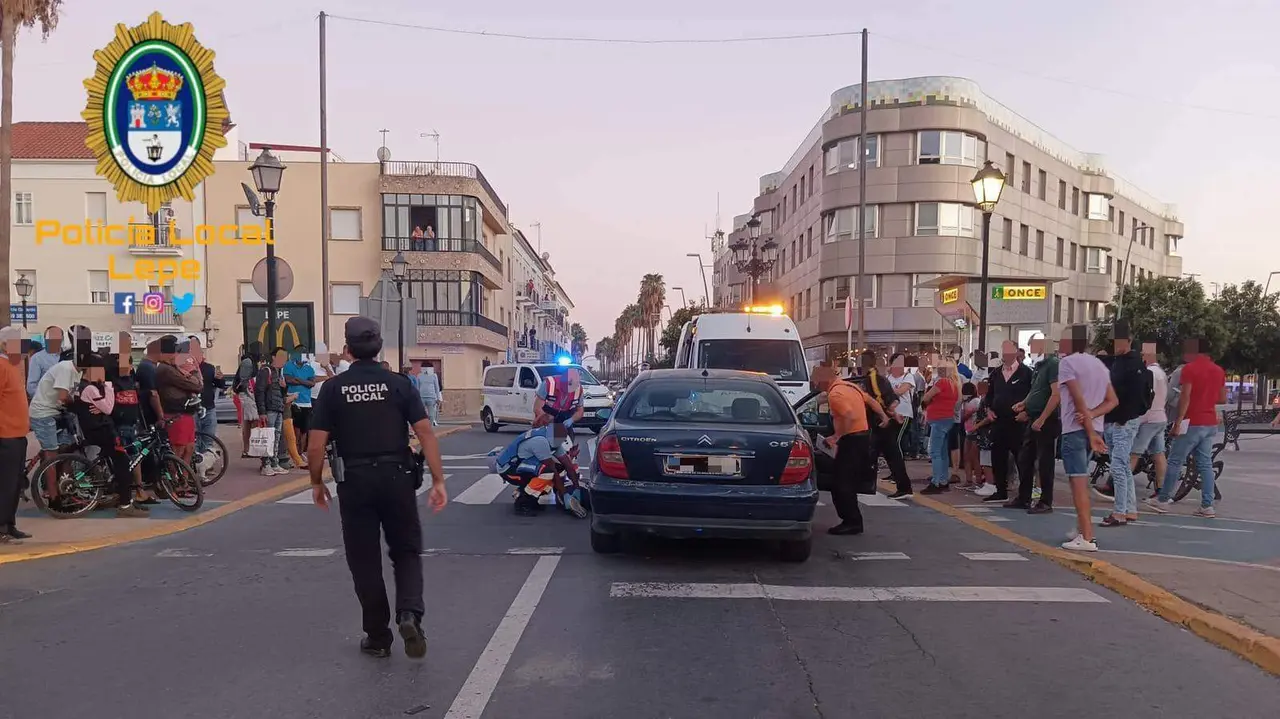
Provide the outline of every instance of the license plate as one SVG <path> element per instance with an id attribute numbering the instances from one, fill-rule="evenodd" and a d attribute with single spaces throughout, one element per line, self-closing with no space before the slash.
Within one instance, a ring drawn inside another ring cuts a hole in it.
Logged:
<path id="1" fill-rule="evenodd" d="M 741 476 L 741 460 L 737 457 L 694 455 L 668 455 L 664 462 L 664 473 L 668 475 L 694 475 Z"/>

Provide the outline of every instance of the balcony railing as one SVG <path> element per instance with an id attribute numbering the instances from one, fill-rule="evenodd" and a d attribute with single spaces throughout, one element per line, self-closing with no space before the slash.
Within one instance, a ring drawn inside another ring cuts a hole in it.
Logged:
<path id="1" fill-rule="evenodd" d="M 479 327 L 503 336 L 507 336 L 507 327 L 476 312 L 445 310 L 418 310 L 417 322 L 418 326 L 448 326 L 452 327 L 467 326 Z"/>
<path id="2" fill-rule="evenodd" d="M 382 250 L 392 252 L 396 251 L 445 252 L 468 252 L 478 254 L 499 271 L 503 269 L 499 260 L 481 243 L 475 240 L 457 239 L 394 237 L 384 237 L 382 241 Z"/>
<path id="3" fill-rule="evenodd" d="M 147 244 L 142 244 L 140 239 L 144 236 L 142 228 L 153 227 L 147 223 L 131 223 L 129 226 L 130 252 L 143 254 L 159 250 L 166 253 L 181 252 L 181 248 L 171 241 L 180 237 L 175 228 L 175 235 L 171 238 L 168 224 L 162 224 L 157 232 L 153 232 L 153 243 Z M 134 244 L 135 237 L 139 240 L 139 244 Z"/>
<path id="4" fill-rule="evenodd" d="M 135 304 L 133 315 L 132 325 L 136 327 L 171 327 L 182 326 L 181 316 L 174 313 L 172 305 L 166 303 L 159 313 L 149 313 L 140 305 Z"/>
<path id="5" fill-rule="evenodd" d="M 425 177 L 435 176 L 464 178 L 476 180 L 496 203 L 501 210 L 504 218 L 508 216 L 508 209 L 478 167 L 469 163 L 417 161 L 389 161 L 381 164 L 381 175 L 391 175 Z"/>

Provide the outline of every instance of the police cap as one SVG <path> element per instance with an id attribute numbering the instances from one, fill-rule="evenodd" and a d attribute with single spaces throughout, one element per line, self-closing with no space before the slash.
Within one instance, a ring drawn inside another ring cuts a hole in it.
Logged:
<path id="1" fill-rule="evenodd" d="M 362 316 L 356 316 L 348 319 L 345 324 L 345 339 L 348 344 L 364 344 L 381 338 L 381 331 L 378 322 L 370 318 Z"/>

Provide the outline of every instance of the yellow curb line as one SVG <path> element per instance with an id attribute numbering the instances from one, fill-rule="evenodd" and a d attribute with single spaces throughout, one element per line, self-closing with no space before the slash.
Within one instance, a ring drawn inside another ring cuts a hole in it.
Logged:
<path id="1" fill-rule="evenodd" d="M 1212 643 L 1254 663 L 1268 672 L 1280 676 L 1280 639 L 1266 635 L 1216 612 L 1196 605 L 1128 571 L 1110 563 L 1051 547 L 1023 536 L 973 514 L 934 499 L 920 496 L 918 492 L 912 497 L 915 502 L 1076 571 L 1091 580 L 1120 594 L 1169 621 L 1182 626 Z"/>
<path id="2" fill-rule="evenodd" d="M 174 534 L 211 522 L 249 507 L 274 500 L 298 492 L 309 485 L 310 477 L 301 477 L 183 519 L 157 522 L 160 526 L 121 533 L 77 543 L 60 543 L 18 552 L 0 554 L 0 565 L 78 553 Z M 441 430 L 435 433 L 438 438 L 470 428 L 470 424 Z"/>

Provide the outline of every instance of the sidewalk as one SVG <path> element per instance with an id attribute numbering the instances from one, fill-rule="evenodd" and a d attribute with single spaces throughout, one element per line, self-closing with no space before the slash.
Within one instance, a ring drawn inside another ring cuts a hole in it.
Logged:
<path id="1" fill-rule="evenodd" d="M 1280 478 L 1272 469 L 1280 464 L 1280 436 L 1241 442 L 1241 451 L 1226 450 L 1222 455 L 1227 465 L 1219 484 L 1223 495 L 1216 519 L 1204 519 L 1190 515 L 1200 502 L 1198 492 L 1180 501 L 1165 515 L 1153 513 L 1140 503 L 1140 521 L 1129 526 L 1110 528 L 1096 526 L 1098 521 L 1111 511 L 1111 505 L 1090 497 L 1099 552 L 1078 554 L 1082 562 L 1100 561 L 1127 571 L 1201 607 L 1244 624 L 1270 636 L 1280 639 Z M 1029 515 L 1023 510 L 1005 509 L 998 503 L 985 503 L 972 493 L 955 490 L 918 500 L 927 507 L 931 500 L 973 518 L 990 531 L 1006 531 L 1056 550 L 1076 523 L 1069 486 L 1060 464 L 1054 487 L 1054 513 L 1045 515 Z M 927 483 L 928 462 L 908 461 L 908 471 L 917 492 Z M 1139 498 L 1148 496 L 1145 474 L 1137 477 Z"/>

